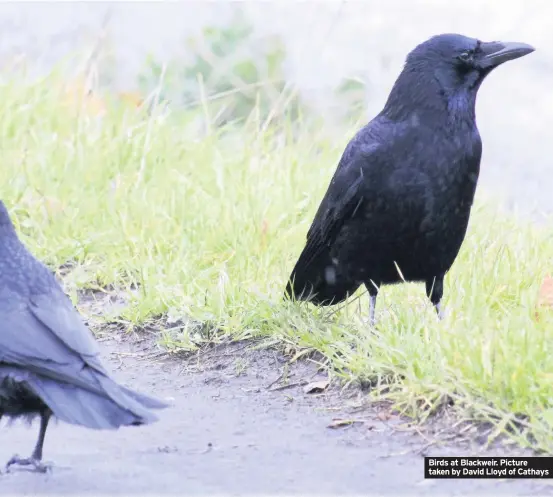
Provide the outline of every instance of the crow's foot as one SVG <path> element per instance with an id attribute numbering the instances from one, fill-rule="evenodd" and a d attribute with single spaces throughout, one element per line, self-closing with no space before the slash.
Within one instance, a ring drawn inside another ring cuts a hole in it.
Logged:
<path id="1" fill-rule="evenodd" d="M 439 320 L 441 321 L 445 319 L 446 315 L 446 311 L 441 305 L 441 303 L 438 303 L 435 305 L 435 309 Z"/>
<path id="2" fill-rule="evenodd" d="M 6 465 L 6 472 L 9 472 L 11 467 L 15 465 L 20 466 L 32 466 L 33 469 L 30 470 L 33 472 L 42 473 L 46 473 L 47 471 L 51 470 L 51 466 L 37 459 L 32 457 L 26 458 L 20 458 L 18 455 L 14 455 L 8 462 Z"/>

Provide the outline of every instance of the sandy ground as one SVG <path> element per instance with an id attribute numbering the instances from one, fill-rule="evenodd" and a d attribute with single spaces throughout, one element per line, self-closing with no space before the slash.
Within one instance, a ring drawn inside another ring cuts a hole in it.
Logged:
<path id="1" fill-rule="evenodd" d="M 322 394 L 304 394 L 304 383 L 325 379 L 312 364 L 305 363 L 289 370 L 287 383 L 275 382 L 284 370 L 285 358 L 270 350 L 252 352 L 245 349 L 217 355 L 216 359 L 170 360 L 156 363 L 143 357 L 146 349 L 135 343 L 107 341 L 102 343 L 108 361 L 121 381 L 136 388 L 170 400 L 173 406 L 162 412 L 158 423 L 146 427 L 122 429 L 116 432 L 95 432 L 59 423 L 52 425 L 46 439 L 45 461 L 54 463 L 49 474 L 38 474 L 20 470 L 0 475 L 0 495 L 146 495 L 374 495 L 551 495 L 553 487 L 545 481 L 423 480 L 423 455 L 475 455 L 475 446 L 429 446 L 428 440 L 412 432 L 400 432 L 401 420 L 394 416 L 388 419 L 384 407 L 358 409 L 359 392 L 339 393 L 332 389 Z M 38 428 L 15 423 L 12 427 L 1 426 L 0 460 L 7 461 L 15 451 L 24 456 L 32 450 Z M 337 417 L 365 421 L 345 428 L 332 429 L 327 426 Z"/>

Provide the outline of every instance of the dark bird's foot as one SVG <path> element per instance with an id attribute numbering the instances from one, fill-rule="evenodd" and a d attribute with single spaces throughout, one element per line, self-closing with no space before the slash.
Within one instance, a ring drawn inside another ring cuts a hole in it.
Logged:
<path id="1" fill-rule="evenodd" d="M 6 472 L 9 472 L 11 467 L 15 465 L 20 466 L 33 466 L 32 472 L 42 473 L 46 473 L 47 471 L 51 470 L 51 466 L 37 459 L 32 457 L 26 458 L 21 458 L 17 455 L 14 455 L 8 462 L 6 465 Z"/>
<path id="2" fill-rule="evenodd" d="M 369 318 L 369 326 L 373 328 L 375 327 L 376 323 L 375 313 L 376 303 L 376 296 L 370 296 Z"/>
<path id="3" fill-rule="evenodd" d="M 446 314 L 440 303 L 439 303 L 435 305 L 435 308 L 438 318 L 440 321 L 444 319 Z"/>

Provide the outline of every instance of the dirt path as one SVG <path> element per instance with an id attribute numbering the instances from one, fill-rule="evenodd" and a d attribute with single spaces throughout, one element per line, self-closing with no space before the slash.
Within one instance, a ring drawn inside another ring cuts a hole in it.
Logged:
<path id="1" fill-rule="evenodd" d="M 344 407 L 345 399 L 334 394 L 306 395 L 301 386 L 272 391 L 266 388 L 278 377 L 283 365 L 282 359 L 272 351 L 246 352 L 221 356 L 202 371 L 193 364 L 174 361 L 161 364 L 138 358 L 139 346 L 112 342 L 101 342 L 108 360 L 121 380 L 139 389 L 172 399 L 174 406 L 161 414 L 161 421 L 148 427 L 124 429 L 114 433 L 88 431 L 60 423 L 53 425 L 46 439 L 45 460 L 55 463 L 53 473 L 41 475 L 21 471 L 0 475 L 0 495 L 129 495 L 133 494 L 216 495 L 402 495 L 553 495 L 553 486 L 540 481 L 444 481 L 423 479 L 423 459 L 419 452 L 428 443 L 417 435 L 395 432 L 393 420 L 382 421 L 375 409 L 354 413 Z M 5 461 L 15 452 L 25 454 L 32 449 L 38 426 L 17 425 L 1 428 L 0 460 Z M 428 455 L 458 455 L 475 453 L 470 448 L 432 447 L 425 450 Z M 337 429 L 326 428 L 332 419 L 340 416 L 367 420 L 354 426 Z M 316 369 L 305 364 L 290 372 L 290 384 L 317 374 Z"/>

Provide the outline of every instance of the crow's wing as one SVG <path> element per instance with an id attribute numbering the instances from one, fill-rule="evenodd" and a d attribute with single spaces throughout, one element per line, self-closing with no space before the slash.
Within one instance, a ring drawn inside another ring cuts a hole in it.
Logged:
<path id="1" fill-rule="evenodd" d="M 49 292 L 31 296 L 27 301 L 13 294 L 10 300 L 10 292 L 4 288 L 0 295 L 0 362 L 20 367 L 45 377 L 72 384 L 95 393 L 102 393 L 104 389 L 101 384 L 102 377 L 110 377 L 101 363 L 99 349 L 90 330 L 86 327 L 81 318 L 61 289 L 52 288 Z"/>
<path id="2" fill-rule="evenodd" d="M 370 179 L 365 173 L 376 165 L 379 147 L 377 143 L 372 146 L 364 148 L 349 158 L 348 162 L 340 164 L 321 203 L 307 234 L 307 242 L 296 264 L 297 268 L 305 268 L 323 251 L 331 247 L 342 227 L 354 217 L 363 203 L 371 202 L 374 200 L 370 194 Z"/>
<path id="3" fill-rule="evenodd" d="M 71 423 L 99 429 L 112 429 L 124 425 L 149 423 L 158 419 L 147 409 L 168 407 L 166 403 L 124 387 L 115 382 L 101 364 L 99 350 L 91 332 L 82 321 L 80 316 L 59 287 L 51 286 L 49 292 L 34 294 L 27 299 L 12 291 L 12 300 L 4 300 L 9 293 L 4 286 L 0 292 L 0 374 L 7 374 L 19 381 L 27 383 L 28 387 L 45 402 L 58 418 Z"/>

